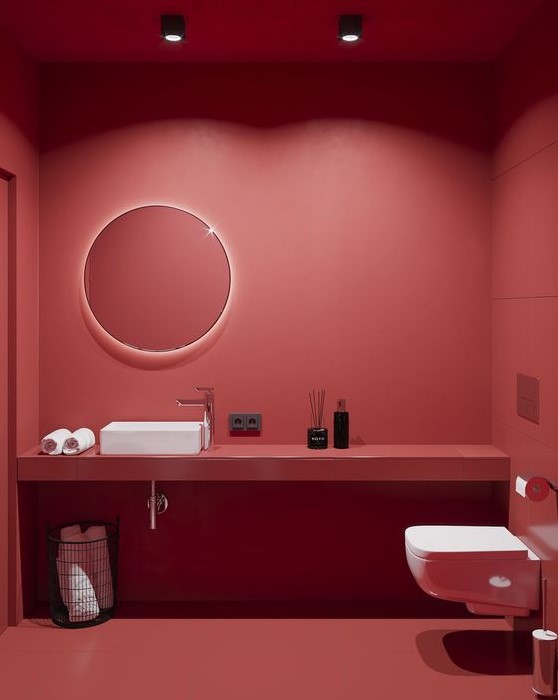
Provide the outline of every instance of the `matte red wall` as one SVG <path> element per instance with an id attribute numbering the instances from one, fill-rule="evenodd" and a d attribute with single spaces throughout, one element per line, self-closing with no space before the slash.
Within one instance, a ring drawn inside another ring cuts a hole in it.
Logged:
<path id="1" fill-rule="evenodd" d="M 494 347 L 493 380 L 494 443 L 511 455 L 510 529 L 525 539 L 543 559 L 543 575 L 549 579 L 549 627 L 558 628 L 558 524 L 557 501 L 554 493 L 543 502 L 535 503 L 521 498 L 513 488 L 517 474 L 542 475 L 558 484 L 558 311 L 558 200 L 555 193 L 558 176 L 558 89 L 556 81 L 558 54 L 555 32 L 558 22 L 558 6 L 550 1 L 534 18 L 498 63 L 496 73 L 496 118 L 498 138 L 494 161 L 493 338 Z M 516 415 L 515 379 L 518 372 L 540 377 L 540 423 L 536 424 Z"/>
<path id="2" fill-rule="evenodd" d="M 14 313 L 11 386 L 14 452 L 25 450 L 50 428 L 87 424 L 97 428 L 113 418 L 178 418 L 172 402 L 196 382 L 216 385 L 219 441 L 225 441 L 228 411 L 262 411 L 266 442 L 301 442 L 308 419 L 306 391 L 314 386 L 328 389 L 328 414 L 336 397 L 348 397 L 354 437 L 369 442 L 490 442 L 489 201 L 488 95 L 487 68 L 480 66 L 47 66 L 43 68 L 41 258 L 41 417 L 37 420 L 37 115 L 35 66 L 0 36 L 0 168 L 17 178 L 15 272 L 10 289 Z M 529 469 L 558 480 L 556 334 L 556 196 L 558 100 L 553 69 L 558 58 L 552 29 L 558 20 L 557 5 L 548 2 L 496 66 L 496 146 L 493 177 L 493 410 L 494 442 L 512 455 L 513 475 Z M 197 348 L 158 365 L 108 352 L 87 325 L 79 301 L 83 266 L 90 242 L 109 220 L 128 209 L 153 202 L 190 209 L 217 229 L 228 251 L 233 271 L 232 301 L 219 330 Z M 335 512 L 340 522 L 354 511 L 355 499 L 364 498 L 362 514 L 383 503 L 363 529 L 358 516 L 334 532 L 339 545 L 331 566 L 329 594 L 360 595 L 358 587 L 346 591 L 346 582 L 359 569 L 371 591 L 374 566 L 352 569 L 337 581 L 333 575 L 351 532 L 363 536 L 347 555 L 358 560 L 393 504 L 358 487 L 343 506 L 324 489 L 310 493 L 320 517 Z M 556 544 L 558 520 L 555 498 L 533 505 L 511 492 L 511 526 L 544 558 L 543 571 L 550 581 L 550 626 L 558 626 Z M 212 502 L 217 516 L 193 550 L 216 582 L 224 573 L 205 557 L 204 543 L 228 549 L 222 536 L 235 515 L 228 500 L 233 491 L 199 489 L 188 497 L 180 527 L 195 502 L 201 511 Z M 267 495 L 247 486 L 238 491 L 246 508 L 231 540 L 245 535 L 241 581 L 231 575 L 214 595 L 247 589 L 251 546 L 273 558 L 263 539 L 249 540 L 251 509 Z M 517 370 L 541 377 L 541 423 L 537 426 L 515 416 L 514 380 Z M 55 489 L 44 487 L 38 504 L 41 518 L 80 514 L 92 495 Z M 277 517 L 294 499 L 293 540 L 297 539 L 307 519 L 305 487 L 274 491 L 272 511 Z M 148 578 L 155 593 L 165 581 L 164 548 L 153 550 Z M 447 503 L 439 513 L 423 494 L 411 490 L 407 502 L 420 498 L 413 519 L 446 517 Z M 148 549 L 143 517 L 139 511 L 127 521 L 140 556 Z M 489 495 L 483 491 L 485 511 L 463 504 L 463 518 L 496 518 Z M 129 495 L 99 487 L 107 516 Z M 8 486 L 0 479 L 1 496 L 15 504 L 15 466 L 8 461 Z M 135 585 L 131 552 L 123 579 L 131 598 L 144 595 Z M 277 564 L 303 562 L 307 540 Z M 6 566 L 6 524 L 0 534 L 0 577 Z M 17 569 L 15 522 L 11 521 L 12 567 Z M 283 595 L 297 571 L 286 571 L 281 582 Z M 171 597 L 183 595 L 179 570 Z M 19 609 L 18 586 L 12 586 L 13 611 Z M 265 591 L 273 591 L 275 578 L 267 577 Z M 394 581 L 405 566 L 397 559 Z M 277 534 L 272 521 L 264 532 Z"/>
<path id="3" fill-rule="evenodd" d="M 175 419 L 186 415 L 173 405 L 194 383 L 216 386 L 218 441 L 225 442 L 228 412 L 262 412 L 264 442 L 302 443 L 309 420 L 307 393 L 310 388 L 326 387 L 328 421 L 338 397 L 348 398 L 353 437 L 371 443 L 481 443 L 490 441 L 489 181 L 487 72 L 484 66 L 445 66 L 105 65 L 46 65 L 43 71 L 41 197 L 41 430 L 88 425 L 96 429 L 113 419 Z M 217 230 L 229 254 L 233 275 L 230 307 L 208 342 L 157 369 L 140 359 L 125 363 L 99 345 L 86 325 L 80 303 L 83 265 L 91 242 L 108 221 L 129 209 L 151 203 L 168 204 L 192 211 Z"/>
<path id="4" fill-rule="evenodd" d="M 16 453 L 25 449 L 36 440 L 38 428 L 38 114 L 38 87 L 36 66 L 0 32 L 0 174 L 8 183 L 3 183 L 2 192 L 3 201 L 2 244 L 0 248 L 0 267 L 3 273 L 0 280 L 4 290 L 0 294 L 2 333 L 7 335 L 0 344 L 1 402 L 0 416 L 3 423 L 0 442 L 0 583 L 0 629 L 5 622 L 7 606 L 11 621 L 15 621 L 22 613 L 19 585 L 19 557 L 17 519 L 19 505 L 16 493 Z"/>
<path id="5" fill-rule="evenodd" d="M 307 391 L 326 387 L 328 422 L 338 397 L 348 398 L 353 438 L 370 443 L 490 443 L 490 296 L 488 76 L 484 66 L 44 65 L 42 78 L 41 245 L 41 430 L 88 425 L 96 429 L 113 419 L 174 419 L 186 415 L 173 405 L 194 383 L 216 386 L 218 443 L 225 441 L 228 412 L 262 412 L 262 442 L 303 443 L 309 419 Z M 155 533 L 148 531 L 145 507 L 146 483 L 102 486 L 39 488 L 39 532 L 46 521 L 123 515 L 120 599 L 423 600 L 405 565 L 402 533 L 407 524 L 432 521 L 503 522 L 488 485 L 474 491 L 445 487 L 400 486 L 397 505 L 384 485 L 159 485 L 171 500 L 171 510 Z M 230 305 L 215 332 L 195 350 L 151 362 L 98 342 L 80 303 L 83 269 L 89 246 L 108 221 L 125 211 L 146 204 L 168 204 L 190 210 L 216 229 L 229 255 L 233 275 Z M 394 541 L 377 555 L 389 566 L 389 574 L 380 578 L 370 544 L 386 527 Z"/>
<path id="6" fill-rule="evenodd" d="M 8 276 L 8 180 L 0 174 L 0 278 L 1 282 L 0 289 L 0 460 L 0 510 L 2 514 L 0 522 L 0 633 L 7 626 L 8 618 L 8 598 L 7 594 L 8 584 L 8 509 L 9 457 L 7 445 L 9 408 L 8 403 L 8 288 L 7 280 Z"/>

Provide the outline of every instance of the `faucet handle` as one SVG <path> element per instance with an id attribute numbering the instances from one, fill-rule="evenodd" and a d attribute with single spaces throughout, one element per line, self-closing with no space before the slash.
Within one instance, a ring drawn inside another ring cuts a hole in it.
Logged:
<path id="1" fill-rule="evenodd" d="M 205 393 L 205 403 L 204 426 L 204 449 L 207 450 L 214 444 L 214 437 L 215 433 L 214 424 L 214 387 L 208 387 L 194 386 L 194 390 Z"/>

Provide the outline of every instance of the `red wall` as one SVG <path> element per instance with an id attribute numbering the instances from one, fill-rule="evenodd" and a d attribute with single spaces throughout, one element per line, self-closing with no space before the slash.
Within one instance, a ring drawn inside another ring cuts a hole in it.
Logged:
<path id="1" fill-rule="evenodd" d="M 338 396 L 349 399 L 353 437 L 368 442 L 490 442 L 490 383 L 488 70 L 482 66 L 46 65 L 42 77 L 40 418 L 38 422 L 36 74 L 34 65 L 0 36 L 0 168 L 15 177 L 14 241 L 8 305 L 12 308 L 11 351 L 1 350 L 0 366 L 12 357 L 10 420 L 14 454 L 35 444 L 40 434 L 60 425 L 98 427 L 113 419 L 180 417 L 172 403 L 194 383 L 213 384 L 217 390 L 218 441 L 225 441 L 228 411 L 262 411 L 265 442 L 302 442 L 308 420 L 307 389 L 326 387 L 329 415 Z M 163 533 L 148 533 L 140 485 L 129 488 L 40 487 L 38 519 L 77 517 L 88 508 L 87 516 L 127 514 L 128 548 L 122 571 L 124 591 L 130 600 L 146 595 L 134 576 L 135 558 L 150 562 L 143 573 L 146 586 L 157 597 L 196 597 L 196 588 L 215 597 L 254 596 L 249 583 L 259 575 L 256 593 L 288 597 L 316 596 L 325 571 L 327 595 L 358 599 L 372 591 L 385 598 L 399 580 L 398 596 L 415 594 L 399 549 L 385 591 L 375 577 L 375 560 L 365 558 L 374 534 L 391 517 L 393 549 L 406 522 L 447 520 L 458 493 L 444 491 L 430 496 L 411 486 L 405 493 L 405 518 L 394 516 L 392 494 L 363 488 L 287 486 L 269 491 L 267 486 L 192 487 L 171 492 L 182 508 L 162 523 Z M 555 86 L 557 5 L 549 1 L 496 65 L 496 147 L 493 164 L 493 441 L 512 456 L 512 477 L 527 470 L 558 480 L 557 274 L 556 201 L 558 94 Z M 223 321 L 205 342 L 186 352 L 152 360 L 99 342 L 80 301 L 82 272 L 89 245 L 108 221 L 126 210 L 152 202 L 187 208 L 216 228 L 229 254 L 233 275 L 231 302 Z M 550 627 L 558 627 L 557 499 L 533 505 L 511 492 L 509 525 L 544 558 L 543 570 L 550 583 Z M 541 422 L 537 426 L 515 416 L 514 379 L 518 370 L 541 377 Z M 464 495 L 450 516 L 475 521 L 499 520 L 489 489 Z M 8 541 L 16 581 L 16 521 L 0 525 L 0 577 L 5 576 Z M 189 563 L 198 564 L 196 579 L 165 545 L 178 533 L 192 536 Z M 316 522 L 340 523 L 330 534 L 338 548 L 313 549 L 322 529 L 307 529 L 309 502 Z M 0 455 L 9 480 L 0 479 L 0 496 L 15 505 L 15 466 L 6 453 Z M 290 548 L 286 553 L 280 516 L 289 508 Z M 31 513 L 35 490 L 22 490 L 20 504 Z M 21 612 L 17 585 L 11 585 L 12 611 Z M 268 519 L 264 528 L 257 510 L 266 502 Z M 0 629 L 5 620 L 5 601 L 0 600 Z M 312 550 L 316 569 L 304 558 Z M 234 558 L 233 543 L 243 542 Z"/>
<path id="2" fill-rule="evenodd" d="M 195 383 L 216 386 L 217 442 L 225 442 L 228 412 L 262 412 L 262 442 L 302 443 L 309 420 L 307 390 L 326 387 L 328 421 L 338 397 L 348 398 L 353 438 L 370 443 L 490 443 L 490 289 L 488 95 L 487 70 L 481 66 L 98 65 L 48 65 L 43 67 L 41 193 L 41 432 L 60 426 L 97 428 L 116 419 L 167 419 L 185 416 L 173 403 Z M 44 486 L 39 489 L 39 532 L 46 522 L 122 514 L 121 600 L 153 599 L 416 600 L 424 598 L 405 566 L 402 534 L 405 526 L 420 521 L 503 522 L 488 485 L 471 491 L 444 485 L 398 487 L 398 506 L 385 487 L 362 485 L 160 485 L 172 504 L 156 533 L 148 531 L 145 506 L 147 484 L 101 486 Z M 122 351 L 97 335 L 81 305 L 83 267 L 89 246 L 106 223 L 128 209 L 155 203 L 187 208 L 217 230 L 229 256 L 233 275 L 230 305 L 215 332 L 195 349 L 164 357 Z M 370 543 L 387 528 L 392 538 L 378 554 L 390 572 L 379 578 Z"/>
<path id="3" fill-rule="evenodd" d="M 0 629 L 5 622 L 7 606 L 12 621 L 22 614 L 21 599 L 19 592 L 19 573 L 17 517 L 19 505 L 16 494 L 16 454 L 36 441 L 38 426 L 38 190 L 38 94 L 36 66 L 0 33 L 0 176 L 9 181 L 2 186 L 3 208 L 2 237 L 0 252 L 1 281 L 3 289 L 0 299 L 3 334 L 8 330 L 7 341 L 0 343 L 1 401 L 2 439 L 7 431 L 8 440 L 0 439 L 0 584 Z M 7 567 L 10 571 L 9 582 L 5 581 Z"/>
<path id="4" fill-rule="evenodd" d="M 0 511 L 2 515 L 0 521 L 0 592 L 0 634 L 7 625 L 8 619 L 8 599 L 7 595 L 8 579 L 8 511 L 9 456 L 7 446 L 9 408 L 8 403 L 8 258 L 8 181 L 0 174 L 0 327 Z"/>
<path id="5" fill-rule="evenodd" d="M 307 391 L 314 387 L 326 387 L 328 421 L 338 397 L 348 398 L 353 437 L 372 443 L 470 443 L 490 441 L 489 184 L 487 70 L 482 66 L 111 65 L 45 65 L 43 69 L 41 195 L 41 431 L 86 425 L 97 429 L 112 419 L 175 419 L 186 415 L 173 405 L 194 383 L 216 386 L 218 441 L 225 441 L 228 412 L 262 412 L 262 440 L 271 443 L 303 442 L 309 418 Z M 113 354 L 95 340 L 80 305 L 83 265 L 91 242 L 109 220 L 129 209 L 155 202 L 189 209 L 217 230 L 229 254 L 233 276 L 230 304 L 223 321 L 200 348 L 150 363 L 144 356 Z"/>
<path id="6" fill-rule="evenodd" d="M 543 559 L 543 575 L 549 579 L 549 627 L 558 628 L 558 526 L 557 500 L 554 495 L 539 503 L 528 502 L 515 493 L 513 486 L 517 474 L 539 474 L 558 484 L 558 322 L 558 200 L 555 193 L 558 175 L 558 87 L 556 82 L 558 5 L 550 1 L 534 18 L 498 63 L 496 73 L 496 118 L 498 138 L 494 161 L 493 336 L 493 395 L 494 443 L 512 456 L 512 487 L 510 495 L 510 529 L 524 538 Z M 535 424 L 517 416 L 515 404 L 515 375 L 519 372 L 540 377 L 540 424 Z"/>

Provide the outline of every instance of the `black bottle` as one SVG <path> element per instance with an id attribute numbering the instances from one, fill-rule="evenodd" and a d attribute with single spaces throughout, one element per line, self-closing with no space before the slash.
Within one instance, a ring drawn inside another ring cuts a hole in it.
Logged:
<path id="1" fill-rule="evenodd" d="M 334 413 L 334 448 L 345 449 L 349 447 L 349 414 L 346 409 L 346 402 L 344 398 L 337 401 L 337 409 Z"/>

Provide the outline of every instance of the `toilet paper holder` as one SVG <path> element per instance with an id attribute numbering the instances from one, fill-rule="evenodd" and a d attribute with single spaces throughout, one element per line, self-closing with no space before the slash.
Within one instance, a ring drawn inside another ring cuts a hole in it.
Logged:
<path id="1" fill-rule="evenodd" d="M 558 488 L 544 477 L 538 476 L 525 475 L 517 475 L 515 485 L 515 491 L 524 498 L 534 501 L 542 501 L 549 495 L 550 491 L 558 492 Z"/>

